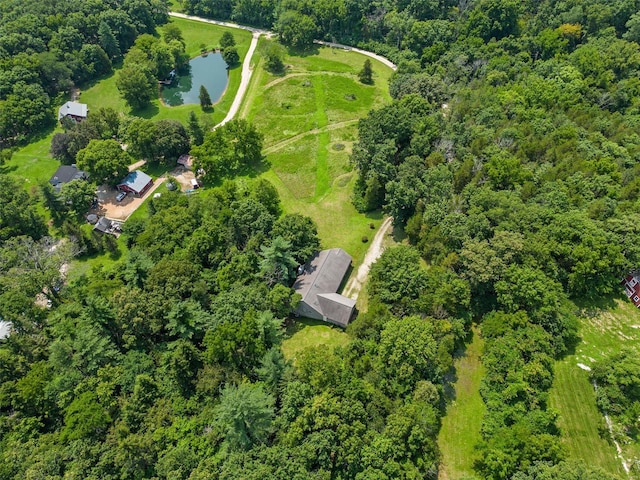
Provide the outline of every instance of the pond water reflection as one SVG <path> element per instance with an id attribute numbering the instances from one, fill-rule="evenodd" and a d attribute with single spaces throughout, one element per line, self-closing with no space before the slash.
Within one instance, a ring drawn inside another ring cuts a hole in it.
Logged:
<path id="1" fill-rule="evenodd" d="M 161 96 L 164 103 L 170 106 L 176 106 L 186 104 L 196 104 L 200 103 L 199 99 L 200 87 L 203 84 L 209 93 L 212 102 L 216 103 L 220 98 L 226 89 L 228 82 L 228 76 L 227 65 L 220 53 L 210 53 L 205 56 L 199 56 L 190 60 L 189 65 L 186 71 L 179 74 L 176 81 L 170 86 L 163 86 L 161 89 Z"/>

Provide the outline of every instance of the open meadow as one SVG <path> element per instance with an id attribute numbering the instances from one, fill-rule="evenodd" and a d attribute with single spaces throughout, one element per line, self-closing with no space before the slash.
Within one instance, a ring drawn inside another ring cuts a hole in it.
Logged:
<path id="1" fill-rule="evenodd" d="M 378 108 L 389 101 L 388 81 L 393 70 L 373 60 L 374 85 L 364 85 L 358 81 L 357 74 L 367 57 L 353 52 L 340 49 L 316 46 L 312 51 L 299 56 L 287 55 L 284 61 L 287 70 L 280 76 L 265 71 L 261 58 L 254 71 L 249 92 L 241 108 L 241 115 L 251 121 L 265 137 L 264 152 L 269 169 L 261 175 L 277 186 L 285 211 L 302 213 L 311 217 L 317 224 L 323 248 L 342 247 L 353 257 L 356 267 L 361 261 L 375 232 L 369 227 L 372 222 L 377 229 L 383 217 L 379 212 L 365 215 L 357 212 L 350 201 L 356 175 L 348 161 L 352 147 L 357 138 L 357 121 L 374 108 Z"/>
<path id="2" fill-rule="evenodd" d="M 581 341 L 577 346 L 574 354 L 568 356 L 556 363 L 554 383 L 550 393 L 550 404 L 559 414 L 558 423 L 562 433 L 562 439 L 568 451 L 570 458 L 597 466 L 611 473 L 625 476 L 621 461 L 617 456 L 615 448 L 606 429 L 606 425 L 603 417 L 597 408 L 594 388 L 589 379 L 589 374 L 586 368 L 590 368 L 595 362 L 623 349 L 638 349 L 640 344 L 640 311 L 627 299 L 616 299 L 603 306 L 590 306 L 582 308 L 579 333 Z M 625 459 L 640 458 L 640 445 L 633 443 L 621 444 Z"/>
<path id="3" fill-rule="evenodd" d="M 481 381 L 484 375 L 484 370 L 481 360 L 483 348 L 483 341 L 477 328 L 474 328 L 472 341 L 454 361 L 455 377 L 452 391 L 447 394 L 447 411 L 442 420 L 442 426 L 439 433 L 438 442 L 442 456 L 441 465 L 438 479 L 443 480 L 454 480 L 462 478 L 470 479 L 474 478 L 473 461 L 475 454 L 474 447 L 481 439 L 481 432 L 482 420 L 485 409 L 479 390 Z"/>

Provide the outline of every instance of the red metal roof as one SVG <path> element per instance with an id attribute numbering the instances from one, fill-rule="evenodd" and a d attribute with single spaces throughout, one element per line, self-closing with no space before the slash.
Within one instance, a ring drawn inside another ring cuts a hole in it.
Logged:
<path id="1" fill-rule="evenodd" d="M 621 283 L 624 285 L 626 296 L 633 302 L 636 307 L 640 308 L 640 278 L 635 275 L 630 274 L 625 277 Z"/>

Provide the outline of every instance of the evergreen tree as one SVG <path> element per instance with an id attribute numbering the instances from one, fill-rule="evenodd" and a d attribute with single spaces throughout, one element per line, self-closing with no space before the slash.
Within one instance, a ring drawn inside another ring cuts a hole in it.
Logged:
<path id="1" fill-rule="evenodd" d="M 110 58 L 118 57 L 121 53 L 117 39 L 114 35 L 111 29 L 104 21 L 100 23 L 98 31 L 99 44 L 109 57 Z"/>
<path id="2" fill-rule="evenodd" d="M 209 93 L 204 85 L 200 85 L 200 90 L 199 97 L 201 106 L 203 110 L 207 110 L 212 108 L 212 102 Z"/>
<path id="3" fill-rule="evenodd" d="M 366 59 L 363 66 L 362 70 L 358 73 L 358 77 L 361 83 L 367 84 L 369 85 L 373 84 L 373 80 L 372 75 L 373 74 L 372 69 L 371 63 L 369 59 Z"/>
<path id="4" fill-rule="evenodd" d="M 191 111 L 188 119 L 187 130 L 191 139 L 192 145 L 201 145 L 204 139 L 204 132 L 196 115 L 195 112 Z"/>

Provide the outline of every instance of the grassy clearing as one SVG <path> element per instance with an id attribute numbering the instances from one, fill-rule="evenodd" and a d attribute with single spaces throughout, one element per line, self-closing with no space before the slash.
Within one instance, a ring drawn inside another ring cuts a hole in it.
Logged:
<path id="1" fill-rule="evenodd" d="M 578 364 L 589 366 L 609 355 L 625 348 L 638 349 L 640 344 L 640 312 L 628 299 L 610 299 L 599 305 L 581 305 L 581 314 L 579 334 L 582 340 L 576 348 L 575 353 L 556 363 L 554 384 L 550 393 L 550 403 L 559 413 L 558 423 L 561 427 L 563 440 L 572 459 L 596 465 L 614 474 L 623 474 L 620 460 L 616 458 L 616 452 L 607 435 L 602 439 L 598 430 L 604 421 L 596 406 L 594 390 L 588 379 L 588 373 L 580 368 Z M 626 458 L 638 458 L 640 454 L 640 445 L 630 443 L 621 445 Z"/>
<path id="2" fill-rule="evenodd" d="M 297 321 L 287 329 L 287 337 L 283 342 L 281 347 L 286 359 L 295 363 L 298 355 L 308 348 L 324 346 L 333 350 L 337 347 L 346 345 L 349 341 L 348 335 L 340 328 L 331 326 L 321 321 L 303 318 Z"/>
<path id="3" fill-rule="evenodd" d="M 265 135 L 265 153 L 270 169 L 262 174 L 278 188 L 285 212 L 303 213 L 316 221 L 323 248 L 340 246 L 353 256 L 356 265 L 361 262 L 368 247 L 361 239 L 366 236 L 370 241 L 373 235 L 368 223 L 380 226 L 381 215 L 377 213 L 370 215 L 359 214 L 351 204 L 351 195 L 356 176 L 347 160 L 357 136 L 357 120 L 365 116 L 370 109 L 379 107 L 389 101 L 388 82 L 392 70 L 377 62 L 373 61 L 375 85 L 371 86 L 360 85 L 356 77 L 366 57 L 352 52 L 328 48 L 319 48 L 304 56 L 287 56 L 284 61 L 287 66 L 286 76 L 278 76 L 265 72 L 259 59 L 252 78 L 249 93 L 240 111 Z"/>
<path id="4" fill-rule="evenodd" d="M 480 383 L 484 373 L 484 368 L 480 359 L 483 348 L 483 341 L 476 329 L 474 329 L 472 342 L 468 345 L 463 355 L 456 359 L 454 365 L 457 378 L 454 385 L 454 392 L 442 421 L 442 426 L 439 433 L 438 442 L 442 455 L 439 477 L 442 480 L 453 480 L 461 478 L 475 478 L 473 468 L 474 447 L 481 439 L 480 430 L 485 407 L 479 392 Z"/>
<path id="5" fill-rule="evenodd" d="M 620 462 L 616 457 L 615 447 L 599 436 L 599 426 L 604 425 L 604 420 L 597 408 L 595 402 L 595 393 L 593 387 L 589 381 L 588 373 L 576 366 L 575 358 L 572 356 L 556 364 L 554 383 L 550 396 L 550 405 L 559 412 L 558 424 L 562 432 L 562 440 L 568 451 L 570 458 L 588 463 L 590 465 L 597 466 L 613 474 L 625 476 Z"/>
<path id="6" fill-rule="evenodd" d="M 52 137 L 57 132 L 62 130 L 55 130 L 45 135 L 40 139 L 16 151 L 13 155 L 10 161 L 1 168 L 1 172 L 10 174 L 23 181 L 26 189 L 31 190 L 38 185 L 48 181 L 60 165 L 60 163 L 49 155 L 49 151 Z"/>

